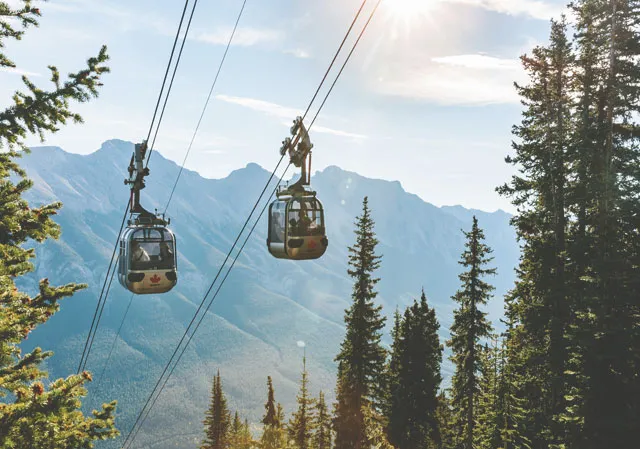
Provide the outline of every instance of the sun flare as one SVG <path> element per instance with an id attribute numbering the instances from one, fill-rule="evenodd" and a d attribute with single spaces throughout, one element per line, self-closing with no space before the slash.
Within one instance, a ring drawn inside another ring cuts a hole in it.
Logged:
<path id="1" fill-rule="evenodd" d="M 428 21 L 432 26 L 436 7 L 440 0 L 386 0 L 381 3 L 384 5 L 385 15 L 388 21 L 392 23 L 391 29 L 392 35 L 395 38 L 403 34 L 408 38 L 411 33 L 413 28 L 419 29 Z"/>
<path id="2" fill-rule="evenodd" d="M 400 19 L 410 19 L 420 15 L 426 14 L 432 10 L 437 0 L 387 0 L 383 2 L 390 15 Z"/>

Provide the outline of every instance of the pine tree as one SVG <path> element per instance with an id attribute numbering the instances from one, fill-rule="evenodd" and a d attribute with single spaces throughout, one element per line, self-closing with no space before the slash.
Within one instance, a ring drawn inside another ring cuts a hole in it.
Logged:
<path id="1" fill-rule="evenodd" d="M 289 439 L 293 444 L 296 449 L 307 449 L 311 448 L 311 443 L 314 427 L 314 419 L 313 412 L 314 400 L 309 396 L 308 387 L 308 374 L 306 370 L 306 356 L 303 359 L 303 369 L 300 390 L 297 397 L 298 409 L 293 415 L 288 426 Z"/>
<path id="2" fill-rule="evenodd" d="M 263 432 L 260 441 L 260 445 L 261 449 L 281 449 L 286 447 L 287 442 L 286 433 L 283 428 L 284 416 L 284 412 L 280 403 L 276 404 L 274 390 L 272 380 L 268 375 L 268 398 L 265 404 L 265 415 L 262 420 L 263 428 Z"/>
<path id="3" fill-rule="evenodd" d="M 401 399 L 400 390 L 400 368 L 403 351 L 405 338 L 403 332 L 403 318 L 397 307 L 394 313 L 394 325 L 391 332 L 392 341 L 390 355 L 385 376 L 386 387 L 385 404 L 383 411 L 387 424 L 387 434 L 390 442 L 397 445 L 403 434 L 403 423 L 407 422 L 407 410 Z"/>
<path id="4" fill-rule="evenodd" d="M 245 421 L 242 427 L 240 435 L 240 441 L 236 449 L 251 449 L 255 447 L 254 441 L 252 437 L 249 425 L 248 420 L 245 419 Z"/>
<path id="5" fill-rule="evenodd" d="M 564 19 L 551 22 L 550 46 L 534 48 L 531 56 L 523 56 L 522 61 L 532 80 L 528 86 L 516 86 L 526 108 L 521 125 L 514 127 L 514 133 L 520 142 L 513 145 L 516 155 L 506 161 L 518 165 L 520 172 L 510 184 L 499 189 L 502 194 L 510 196 L 520 212 L 512 220 L 523 243 L 523 255 L 519 270 L 519 277 L 514 294 L 518 301 L 514 307 L 524 331 L 518 334 L 523 338 L 522 364 L 529 369 L 523 386 L 529 398 L 530 436 L 536 445 L 545 446 L 559 441 L 562 433 L 558 419 L 565 406 L 566 383 L 565 375 L 568 353 L 566 333 L 570 323 L 573 294 L 567 272 L 568 256 L 568 210 L 572 187 L 569 183 L 574 127 L 571 120 L 575 102 L 570 89 L 574 81 L 574 58 L 571 45 L 566 34 L 566 25 Z"/>
<path id="6" fill-rule="evenodd" d="M 500 354 L 500 365 L 499 370 L 500 374 L 498 395 L 500 403 L 499 412 L 497 417 L 504 449 L 528 449 L 532 447 L 524 427 L 528 422 L 527 418 L 530 413 L 527 408 L 528 402 L 518 395 L 522 392 L 522 373 L 526 372 L 521 362 L 522 352 L 518 345 L 519 341 L 514 324 L 514 317 L 511 306 L 513 298 L 509 295 L 506 299 L 506 330 L 503 335 L 503 344 Z"/>
<path id="7" fill-rule="evenodd" d="M 238 412 L 236 410 L 234 417 L 229 433 L 229 449 L 251 449 L 254 447 L 254 443 L 247 420 L 242 421 Z"/>
<path id="8" fill-rule="evenodd" d="M 238 411 L 235 411 L 233 420 L 228 433 L 229 449 L 236 449 L 240 444 L 241 437 L 242 433 L 243 424 L 240 418 Z"/>
<path id="9" fill-rule="evenodd" d="M 428 306 L 426 296 L 423 289 L 420 302 L 416 301 L 405 310 L 404 319 L 395 321 L 399 328 L 394 330 L 393 353 L 391 357 L 395 372 L 392 376 L 394 389 L 390 392 L 392 406 L 388 417 L 389 425 L 389 441 L 400 449 L 415 449 L 427 447 L 437 447 L 440 443 L 440 434 L 437 416 L 437 393 L 442 379 L 440 372 L 443 348 L 440 343 L 438 334 L 439 326 L 434 309 Z"/>
<path id="10" fill-rule="evenodd" d="M 276 409 L 274 392 L 272 380 L 271 376 L 268 376 L 267 380 L 268 392 L 268 398 L 265 404 L 265 415 L 263 418 L 262 423 L 266 426 L 273 426 L 277 425 L 277 418 L 278 420 Z"/>
<path id="11" fill-rule="evenodd" d="M 576 243 L 571 253 L 576 266 L 575 282 L 577 291 L 576 322 L 570 329 L 569 338 L 572 353 L 569 366 L 570 400 L 563 421 L 570 423 L 568 443 L 588 449 L 605 446 L 627 448 L 635 446 L 640 436 L 638 427 L 640 384 L 637 374 L 640 368 L 640 296 L 638 292 L 639 266 L 633 262 L 640 242 L 637 212 L 640 208 L 640 174 L 637 169 L 640 154 L 637 144 L 640 134 L 638 120 L 640 89 L 635 81 L 640 73 L 640 34 L 637 27 L 639 8 L 637 1 L 614 1 L 576 0 L 572 6 L 577 16 L 576 39 L 579 55 L 577 71 L 581 76 L 577 96 L 581 102 L 576 114 L 579 131 L 575 154 L 576 166 L 580 168 L 577 176 L 575 202 L 579 215 L 574 227 Z"/>
<path id="12" fill-rule="evenodd" d="M 519 210 L 514 220 L 524 248 L 512 309 L 515 317 L 512 335 L 506 345 L 512 353 L 506 364 L 519 390 L 516 395 L 524 401 L 526 436 L 534 447 L 578 447 L 587 449 L 601 447 L 631 447 L 640 437 L 638 425 L 640 380 L 636 374 L 640 368 L 640 298 L 637 280 L 640 276 L 638 222 L 640 184 L 637 116 L 639 109 L 640 88 L 635 81 L 640 74 L 640 33 L 636 25 L 640 9 L 637 1 L 609 0 L 577 0 L 570 4 L 576 18 L 574 45 L 568 42 L 564 22 L 552 22 L 550 45 L 536 49 L 532 58 L 522 59 L 533 80 L 529 86 L 518 89 L 527 107 L 522 125 L 514 129 L 522 143 L 514 146 L 521 173 L 503 193 L 510 194 Z"/>
<path id="13" fill-rule="evenodd" d="M 325 400 L 324 392 L 320 391 L 318 400 L 316 403 L 315 412 L 314 416 L 315 420 L 314 426 L 315 430 L 312 440 L 312 449 L 332 449 L 332 429 L 331 418 Z"/>
<path id="14" fill-rule="evenodd" d="M 359 449 L 365 441 L 363 407 L 383 407 L 384 391 L 382 391 L 386 352 L 381 343 L 381 333 L 385 320 L 381 315 L 381 307 L 375 305 L 373 301 L 377 295 L 374 289 L 379 279 L 372 277 L 372 273 L 379 267 L 381 257 L 375 254 L 375 248 L 378 242 L 374 232 L 374 224 L 368 205 L 368 198 L 364 197 L 363 212 L 356 222 L 356 244 L 349 248 L 349 266 L 348 273 L 354 280 L 352 298 L 353 304 L 345 313 L 346 335 L 336 360 L 338 364 L 337 402 L 334 423 L 336 434 L 335 444 L 337 449 Z"/>
<path id="15" fill-rule="evenodd" d="M 381 423 L 383 419 L 373 408 L 370 403 L 363 406 L 362 410 L 363 422 L 363 439 L 359 447 L 366 449 L 396 449 L 393 445 L 389 443 L 383 427 Z"/>
<path id="16" fill-rule="evenodd" d="M 482 365 L 484 370 L 480 379 L 480 392 L 478 404 L 477 419 L 477 435 L 475 447 L 479 449 L 491 449 L 504 447 L 501 430 L 501 418 L 504 414 L 502 408 L 502 401 L 500 395 L 500 383 L 501 374 L 499 370 L 499 366 L 500 354 L 497 341 L 497 336 L 493 336 L 493 347 L 486 345 L 482 353 L 483 362 Z"/>
<path id="17" fill-rule="evenodd" d="M 116 401 L 103 405 L 101 411 L 93 411 L 93 417 L 85 416 L 80 410 L 80 399 L 87 394 L 84 384 L 92 378 L 88 372 L 45 383 L 46 373 L 39 368 L 43 361 L 53 354 L 37 348 L 23 355 L 19 345 L 37 325 L 45 323 L 59 308 L 59 301 L 86 287 L 78 284 L 69 284 L 59 287 L 52 287 L 47 278 L 40 281 L 38 294 L 32 297 L 18 290 L 14 281 L 33 271 L 34 250 L 24 247 L 60 236 L 60 227 L 51 219 L 62 206 L 59 202 L 32 208 L 23 197 L 33 185 L 16 161 L 21 155 L 20 150 L 29 151 L 24 142 L 29 135 L 37 135 L 43 142 L 46 132 L 54 133 L 69 120 L 82 122 L 81 116 L 70 111 L 69 101 L 85 102 L 97 96 L 102 75 L 110 70 L 104 65 L 109 58 L 104 46 L 97 56 L 88 60 L 87 68 L 69 75 L 68 80 L 63 82 L 57 69 L 50 65 L 53 90 L 43 90 L 31 82 L 26 76 L 21 77 L 28 92 L 16 92 L 11 106 L 0 113 L 0 225 L 0 396 L 4 398 L 0 406 L 0 447 L 59 449 L 71 447 L 93 447 L 93 441 L 114 438 L 119 434 L 114 425 Z M 0 49 L 4 48 L 10 39 L 20 40 L 29 26 L 37 26 L 41 13 L 29 0 L 10 4 L 0 0 Z M 0 68 L 11 68 L 16 66 L 7 55 L 0 51 Z"/>
<path id="18" fill-rule="evenodd" d="M 479 392 L 479 375 L 483 370 L 481 354 L 482 348 L 480 340 L 490 337 L 491 326 L 486 317 L 486 313 L 480 310 L 480 306 L 486 304 L 491 295 L 493 287 L 481 279 L 485 276 L 495 274 L 496 269 L 485 267 L 492 259 L 489 255 L 492 251 L 484 242 L 484 233 L 478 226 L 478 221 L 474 215 L 471 233 L 464 232 L 467 239 L 466 248 L 459 263 L 469 269 L 458 276 L 462 282 L 462 289 L 457 292 L 453 298 L 460 306 L 454 313 L 454 322 L 451 328 L 451 340 L 447 342 L 453 353 L 452 360 L 455 364 L 456 370 L 452 380 L 453 392 L 452 402 L 457 422 L 456 426 L 460 432 L 457 436 L 461 449 L 473 449 Z"/>
<path id="19" fill-rule="evenodd" d="M 227 449 L 229 446 L 229 441 L 231 426 L 231 419 L 222 387 L 220 372 L 218 371 L 217 375 L 214 377 L 212 389 L 210 406 L 205 415 L 205 419 L 203 423 L 205 427 L 205 438 L 200 447 L 202 449 Z"/>
<path id="20" fill-rule="evenodd" d="M 440 444 L 437 449 L 456 449 L 456 436 L 459 432 L 457 431 L 450 399 L 447 396 L 446 392 L 442 391 L 438 396 L 438 404 L 436 414 L 440 431 Z"/>

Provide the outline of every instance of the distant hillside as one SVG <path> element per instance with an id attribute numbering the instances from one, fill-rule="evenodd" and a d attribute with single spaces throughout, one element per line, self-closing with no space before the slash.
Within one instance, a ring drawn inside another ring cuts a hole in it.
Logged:
<path id="1" fill-rule="evenodd" d="M 277 399 L 291 412 L 301 365 L 301 351 L 295 343 L 300 340 L 306 342 L 312 392 L 323 389 L 333 401 L 335 366 L 333 361 L 343 335 L 342 316 L 350 301 L 351 283 L 346 273 L 347 246 L 353 244 L 353 221 L 360 212 L 363 197 L 368 194 L 380 244 L 377 252 L 383 255 L 379 299 L 389 316 L 419 294 L 422 286 L 437 310 L 445 340 L 452 320 L 452 295 L 458 287 L 459 259 L 464 242 L 460 229 L 470 229 L 472 214 L 476 214 L 494 252 L 498 274 L 493 281 L 497 297 L 489 306 L 490 316 L 495 322 L 502 312 L 502 296 L 512 285 L 519 251 L 506 212 L 470 211 L 458 206 L 438 208 L 403 190 L 401 183 L 369 179 L 333 166 L 315 174 L 312 183 L 326 209 L 329 249 L 320 261 L 291 262 L 273 259 L 266 250 L 266 218 L 260 223 L 213 306 L 139 436 L 136 447 L 175 448 L 176 442 L 201 437 L 201 423 L 215 369 L 220 369 L 231 406 L 256 423 L 260 419 L 266 392 L 266 375 L 272 375 Z M 99 400 L 119 399 L 119 429 L 128 430 L 218 269 L 270 173 L 253 163 L 221 180 L 206 179 L 185 169 L 169 210 L 172 228 L 178 237 L 179 284 L 171 293 L 160 296 L 136 296 L 102 384 L 98 377 L 131 295 L 114 282 L 88 365 L 96 376 L 89 405 L 94 408 Z M 20 161 L 35 182 L 29 200 L 38 203 L 60 200 L 65 204 L 57 220 L 63 228 L 62 239 L 37 246 L 36 275 L 23 285 L 34 289 L 38 278 L 48 277 L 52 283 L 87 282 L 91 288 L 64 302 L 60 313 L 30 336 L 26 344 L 56 351 L 48 366 L 52 376 L 63 376 L 76 370 L 129 192 L 123 182 L 133 144 L 111 139 L 97 151 L 84 157 L 53 147 L 38 147 Z M 154 150 L 150 163 L 151 175 L 142 196 L 145 207 L 163 209 L 179 167 Z M 450 375 L 450 363 L 446 363 L 445 378 Z"/>

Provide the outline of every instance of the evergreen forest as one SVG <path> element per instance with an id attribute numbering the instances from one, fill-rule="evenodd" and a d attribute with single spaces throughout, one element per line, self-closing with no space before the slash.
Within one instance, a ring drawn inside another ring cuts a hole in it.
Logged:
<path id="1" fill-rule="evenodd" d="M 261 422 L 251 422 L 228 405 L 224 388 L 225 372 L 211 373 L 210 405 L 202 419 L 201 449 L 637 449 L 640 445 L 640 122 L 640 2 L 633 0 L 574 0 L 570 5 L 573 21 L 563 18 L 550 22 L 549 42 L 520 57 L 529 77 L 528 83 L 515 85 L 522 104 L 521 121 L 513 126 L 513 143 L 504 163 L 514 165 L 518 175 L 495 189 L 518 209 L 512 222 L 522 250 L 515 284 L 505 299 L 504 332 L 496 331 L 484 309 L 494 299 L 492 281 L 496 271 L 482 225 L 475 217 L 461 233 L 459 289 L 450 299 L 455 309 L 449 338 L 441 341 L 439 318 L 420 284 L 415 286 L 415 300 L 404 309 L 397 309 L 390 324 L 377 301 L 378 284 L 386 281 L 375 274 L 386 261 L 378 250 L 375 226 L 367 196 L 354 223 L 353 245 L 348 248 L 348 274 L 353 282 L 350 307 L 344 312 L 345 337 L 336 352 L 335 404 L 324 399 L 327 392 L 310 390 L 307 355 L 302 359 L 296 409 L 285 410 L 277 399 L 277 386 L 266 372 L 264 414 Z M 83 370 L 60 379 L 49 379 L 41 364 L 54 354 L 39 348 L 25 354 L 20 346 L 34 328 L 45 323 L 84 284 L 55 285 L 55 280 L 41 279 L 36 296 L 18 290 L 16 280 L 34 270 L 34 246 L 61 234 L 55 218 L 60 202 L 32 208 L 23 196 L 34 184 L 20 167 L 21 153 L 30 151 L 24 142 L 30 134 L 41 138 L 83 118 L 72 109 L 79 103 L 95 100 L 108 69 L 108 50 L 102 46 L 82 69 L 65 77 L 50 65 L 50 88 L 39 87 L 23 75 L 26 91 L 16 93 L 10 106 L 0 113 L 0 416 L 0 449 L 39 449 L 93 448 L 119 436 L 115 400 L 86 415 L 81 406 L 93 373 Z M 3 51 L 7 40 L 17 40 L 40 20 L 40 11 L 29 1 L 0 3 L 0 68 L 16 66 Z M 449 387 L 444 388 L 441 368 L 447 347 L 455 370 Z M 383 344 L 384 329 L 391 329 L 391 346 Z"/>

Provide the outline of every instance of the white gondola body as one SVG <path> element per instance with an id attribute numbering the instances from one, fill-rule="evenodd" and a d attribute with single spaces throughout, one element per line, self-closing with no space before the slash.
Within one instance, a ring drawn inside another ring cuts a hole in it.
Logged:
<path id="1" fill-rule="evenodd" d="M 120 248 L 118 274 L 121 285 L 135 294 L 158 294 L 170 291 L 177 283 L 177 253 L 175 235 L 168 229 L 161 226 L 130 226 L 124 232 L 120 241 Z"/>
<path id="2" fill-rule="evenodd" d="M 307 260 L 320 258 L 325 252 L 328 245 L 325 228 L 323 207 L 321 203 L 315 196 L 307 195 L 275 200 L 269 207 L 269 222 L 267 244 L 270 253 L 277 258 L 296 260 Z"/>

